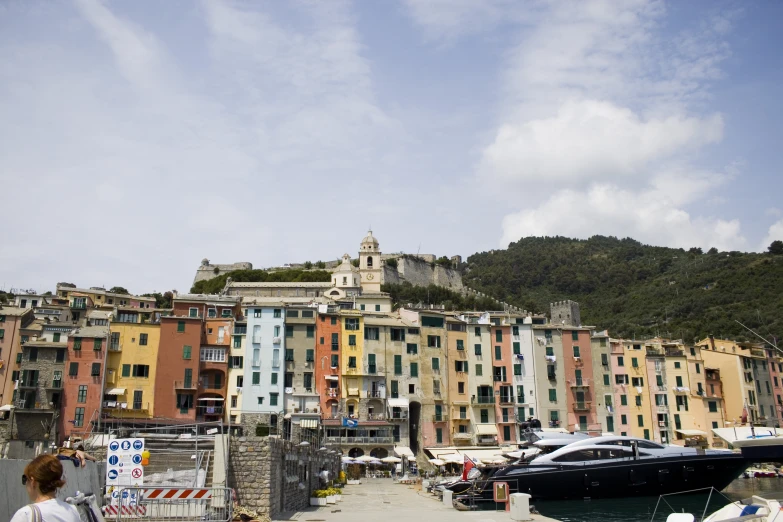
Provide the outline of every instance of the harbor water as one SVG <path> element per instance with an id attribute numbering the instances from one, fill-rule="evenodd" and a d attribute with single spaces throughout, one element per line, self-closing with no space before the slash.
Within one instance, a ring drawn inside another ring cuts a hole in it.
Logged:
<path id="1" fill-rule="evenodd" d="M 541 514 L 565 522 L 650 522 L 659 499 L 655 497 L 635 497 L 627 498 L 592 500 L 550 501 L 535 501 L 535 506 Z M 783 498 L 783 478 L 769 478 L 747 479 L 740 478 L 731 483 L 722 493 L 725 497 L 714 493 L 707 511 L 707 515 L 728 503 L 727 497 L 733 501 L 756 495 L 766 498 Z M 665 497 L 671 507 L 661 502 L 654 521 L 664 521 L 673 510 L 679 512 L 683 511 L 692 513 L 698 521 L 708 499 L 708 492 L 685 495 L 680 495 Z"/>

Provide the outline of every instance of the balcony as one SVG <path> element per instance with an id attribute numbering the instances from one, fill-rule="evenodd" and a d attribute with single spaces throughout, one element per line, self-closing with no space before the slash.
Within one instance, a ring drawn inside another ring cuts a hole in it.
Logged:
<path id="1" fill-rule="evenodd" d="M 578 379 L 573 379 L 568 381 L 570 387 L 573 388 L 589 388 L 590 384 L 589 383 L 589 379 L 587 378 L 576 378 Z"/>
<path id="2" fill-rule="evenodd" d="M 223 406 L 196 406 L 196 412 L 197 416 L 201 417 L 208 416 L 217 416 L 223 414 Z"/>
<path id="3" fill-rule="evenodd" d="M 499 395 L 499 404 L 504 405 L 514 404 L 514 397 L 511 395 Z"/>
<path id="4" fill-rule="evenodd" d="M 327 436 L 324 441 L 328 444 L 339 444 L 346 445 L 350 444 L 371 445 L 389 445 L 394 444 L 394 437 L 391 436 L 387 437 L 343 437 Z"/>
<path id="5" fill-rule="evenodd" d="M 181 381 L 174 381 L 174 390 L 196 390 L 197 387 L 195 381 L 185 381 L 179 380 Z"/>
<path id="6" fill-rule="evenodd" d="M 385 398 L 384 396 L 385 394 L 379 390 L 370 390 L 366 392 L 366 397 L 369 398 Z"/>
<path id="7" fill-rule="evenodd" d="M 391 412 L 393 413 L 389 416 L 389 420 L 396 421 L 402 421 L 407 420 L 409 415 L 407 410 L 402 410 L 404 411 Z"/>
<path id="8" fill-rule="evenodd" d="M 448 422 L 449 418 L 449 415 L 445 413 L 437 414 L 437 413 L 433 415 L 432 420 L 434 422 Z"/>
<path id="9" fill-rule="evenodd" d="M 330 398 L 336 398 L 340 397 L 340 393 L 338 388 L 329 388 L 328 390 L 327 388 L 325 395 Z"/>
<path id="10" fill-rule="evenodd" d="M 20 379 L 18 386 L 19 389 L 34 389 L 38 388 L 40 384 L 46 384 L 42 381 L 21 381 Z"/>
<path id="11" fill-rule="evenodd" d="M 584 401 L 582 402 L 575 402 L 573 406 L 573 410 L 576 411 L 589 411 L 591 407 L 591 402 L 589 401 Z"/>
<path id="12" fill-rule="evenodd" d="M 60 380 L 55 380 L 48 384 L 44 384 L 44 388 L 48 389 L 49 390 L 58 390 L 62 388 L 62 381 Z"/>
<path id="13" fill-rule="evenodd" d="M 119 342 L 115 343 L 113 342 L 109 344 L 109 351 L 114 352 L 120 352 L 122 351 L 122 347 L 120 343 Z"/>
<path id="14" fill-rule="evenodd" d="M 368 413 L 367 416 L 367 420 L 374 421 L 382 421 L 386 419 L 386 416 L 382 413 Z"/>
<path id="15" fill-rule="evenodd" d="M 285 368 L 287 371 L 291 371 L 295 370 L 296 366 L 295 361 L 291 360 L 286 360 L 286 363 Z"/>
<path id="16" fill-rule="evenodd" d="M 494 404 L 495 400 L 494 396 L 486 396 L 480 395 L 474 397 L 474 402 L 477 404 Z"/>
<path id="17" fill-rule="evenodd" d="M 70 303 L 70 308 L 76 310 L 85 310 L 87 309 L 87 305 L 85 301 L 74 301 Z"/>
<path id="18" fill-rule="evenodd" d="M 452 433 L 452 438 L 455 442 L 468 443 L 472 442 L 473 434 L 469 432 L 456 432 Z"/>
<path id="19" fill-rule="evenodd" d="M 210 390 L 221 390 L 225 387 L 223 382 L 219 383 L 211 382 L 201 382 L 199 386 L 203 389 Z"/>

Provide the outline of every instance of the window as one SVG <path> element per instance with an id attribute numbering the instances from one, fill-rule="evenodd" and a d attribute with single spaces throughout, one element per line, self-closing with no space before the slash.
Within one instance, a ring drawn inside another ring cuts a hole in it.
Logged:
<path id="1" fill-rule="evenodd" d="M 603 382 L 605 386 L 609 386 L 610 384 L 610 379 L 609 374 L 603 374 Z"/>
<path id="2" fill-rule="evenodd" d="M 184 387 L 188 388 L 192 386 L 192 380 L 193 370 L 187 367 L 184 371 Z"/>
<path id="3" fill-rule="evenodd" d="M 225 348 L 202 348 L 200 351 L 200 362 L 226 362 L 226 352 Z"/>
<path id="4" fill-rule="evenodd" d="M 455 371 L 458 372 L 467 372 L 468 370 L 468 362 L 466 361 L 455 361 Z"/>
<path id="5" fill-rule="evenodd" d="M 627 425 L 627 417 L 624 413 L 622 416 L 621 414 L 621 424 L 626 425 Z"/>
<path id="6" fill-rule="evenodd" d="M 38 351 L 37 347 L 33 347 L 29 349 L 28 359 L 31 363 L 37 361 Z"/>
<path id="7" fill-rule="evenodd" d="M 481 328 L 479 327 L 474 327 L 474 335 L 477 336 L 481 336 Z"/>
<path id="8" fill-rule="evenodd" d="M 606 354 L 601 354 L 601 362 L 602 366 L 608 366 L 608 355 Z"/>
<path id="9" fill-rule="evenodd" d="M 700 364 L 698 363 L 695 364 L 696 373 L 698 374 L 702 373 L 701 372 Z"/>
<path id="10" fill-rule="evenodd" d="M 680 366 L 680 362 L 674 362 L 674 368 L 676 369 L 680 369 L 681 365 Z"/>
<path id="11" fill-rule="evenodd" d="M 86 403 L 87 393 L 87 385 L 80 385 L 78 389 L 77 402 L 78 403 Z"/>
<path id="12" fill-rule="evenodd" d="M 398 385 L 398 381 L 392 379 L 391 384 L 391 394 L 392 398 L 398 398 L 399 396 Z"/>
<path id="13" fill-rule="evenodd" d="M 521 376 L 522 374 L 522 365 L 520 364 L 515 364 L 513 365 L 514 369 L 514 375 L 517 376 Z"/>
<path id="14" fill-rule="evenodd" d="M 257 404 L 260 405 L 258 406 L 263 405 L 264 401 L 264 397 L 257 397 Z"/>
<path id="15" fill-rule="evenodd" d="M 618 366 L 623 367 L 624 365 L 624 359 L 622 356 L 618 356 L 617 361 Z"/>
<path id="16" fill-rule="evenodd" d="M 233 338 L 233 348 L 241 348 L 242 336 L 240 335 L 234 335 Z"/>
<path id="17" fill-rule="evenodd" d="M 285 335 L 288 339 L 289 338 L 294 336 L 294 326 L 292 325 L 286 325 L 285 328 Z"/>
<path id="18" fill-rule="evenodd" d="M 408 343 L 406 346 L 406 352 L 409 354 L 417 354 L 417 344 L 413 343 Z"/>
<path id="19" fill-rule="evenodd" d="M 185 321 L 178 321 L 177 324 L 177 332 L 185 332 Z"/>
<path id="20" fill-rule="evenodd" d="M 475 375 L 478 376 L 483 376 L 483 369 L 482 364 L 476 364 L 475 367 Z"/>
<path id="21" fill-rule="evenodd" d="M 512 346 L 513 348 L 513 354 L 519 354 L 521 353 L 520 344 L 519 342 L 514 342 Z"/>
<path id="22" fill-rule="evenodd" d="M 332 355 L 331 356 L 331 360 L 330 364 L 332 368 L 337 368 L 339 364 L 338 355 L 334 354 Z"/>
<path id="23" fill-rule="evenodd" d="M 402 360 L 401 355 L 394 355 L 394 371 L 395 375 L 402 375 Z"/>
<path id="24" fill-rule="evenodd" d="M 578 341 L 579 339 L 578 335 L 578 331 L 573 331 L 571 332 L 572 336 L 572 341 Z"/>
<path id="25" fill-rule="evenodd" d="M 189 409 L 193 408 L 193 394 L 177 394 L 177 408 L 179 408 L 180 413 L 187 413 Z M 235 405 L 232 400 L 232 404 L 235 408 Z"/>
<path id="26" fill-rule="evenodd" d="M 331 347 L 332 351 L 338 351 L 339 349 L 339 337 L 338 333 L 332 333 L 331 336 Z"/>
<path id="27" fill-rule="evenodd" d="M 709 411 L 710 412 L 714 413 L 718 411 L 717 408 L 717 402 L 715 401 L 708 401 L 708 405 Z"/>
<path id="28" fill-rule="evenodd" d="M 573 346 L 573 354 L 575 358 L 579 358 L 580 356 L 580 350 L 579 346 Z"/>
<path id="29" fill-rule="evenodd" d="M 243 368 L 243 356 L 231 356 L 229 359 L 229 368 L 236 368 L 240 369 Z"/>
<path id="30" fill-rule="evenodd" d="M 623 394 L 621 395 L 620 396 L 620 402 L 622 406 L 626 406 L 627 404 L 627 395 Z"/>
<path id="31" fill-rule="evenodd" d="M 633 377 L 632 380 L 632 386 L 637 387 L 643 387 L 644 385 L 644 379 L 640 377 Z"/>
<path id="32" fill-rule="evenodd" d="M 464 351 L 464 340 L 460 339 L 459 338 L 456 342 L 456 349 L 460 351 Z"/>
<path id="33" fill-rule="evenodd" d="M 141 390 L 136 390 L 134 391 L 133 400 L 133 409 L 139 410 L 142 409 L 143 399 L 143 391 Z"/>
<path id="34" fill-rule="evenodd" d="M 554 351 L 553 347 L 549 346 L 548 345 L 545 349 L 545 352 L 546 356 L 554 356 Z"/>
<path id="35" fill-rule="evenodd" d="M 337 323 L 337 317 L 330 317 L 330 324 L 332 325 L 336 325 Z"/>
<path id="36" fill-rule="evenodd" d="M 132 365 L 132 377 L 148 378 L 149 374 L 149 365 Z"/>
<path id="37" fill-rule="evenodd" d="M 381 305 L 377 304 L 375 306 L 375 311 L 381 311 Z"/>
<path id="38" fill-rule="evenodd" d="M 502 353 L 501 346 L 495 346 L 495 360 L 501 360 L 502 358 Z"/>
<path id="39" fill-rule="evenodd" d="M 662 375 L 656 375 L 656 385 L 659 387 L 663 387 L 663 380 Z"/>
<path id="40" fill-rule="evenodd" d="M 277 393 L 270 393 L 270 403 L 269 401 L 270 406 L 277 406 L 278 404 L 278 400 L 279 394 Z"/>
<path id="41" fill-rule="evenodd" d="M 69 376 L 73 377 L 78 376 L 78 369 L 79 365 L 78 362 L 71 362 L 69 366 Z"/>
<path id="42" fill-rule="evenodd" d="M 635 399 L 636 406 L 642 406 L 642 397 L 641 395 L 637 395 L 636 394 Z"/>
<path id="43" fill-rule="evenodd" d="M 145 333 L 141 333 L 139 339 L 139 345 L 142 346 L 146 346 L 148 343 L 148 334 Z M 100 340 L 96 339 L 96 342 Z"/>
<path id="44" fill-rule="evenodd" d="M 271 374 L 271 382 L 270 380 L 271 385 L 277 385 L 278 383 L 278 373 L 274 372 L 272 373 Z"/>
<path id="45" fill-rule="evenodd" d="M 299 311 L 297 310 L 288 310 L 286 315 L 290 318 L 298 318 L 299 316 Z"/>
<path id="46" fill-rule="evenodd" d="M 557 393 L 556 389 L 549 389 L 549 401 L 552 402 L 557 402 Z"/>
<path id="47" fill-rule="evenodd" d="M 252 372 L 251 379 L 251 384 L 254 385 L 259 385 L 260 383 L 260 372 Z M 272 374 L 275 375 L 277 374 Z"/>
<path id="48" fill-rule="evenodd" d="M 440 348 L 441 346 L 441 338 L 440 336 L 432 335 L 428 335 L 428 347 L 433 348 Z"/>
<path id="49" fill-rule="evenodd" d="M 82 427 L 84 423 L 84 414 L 85 408 L 83 407 L 77 407 L 75 410 L 74 423 L 73 423 L 75 427 Z"/>
<path id="50" fill-rule="evenodd" d="M 638 415 L 637 418 L 638 426 L 640 427 L 644 427 L 644 419 L 643 415 Z"/>
<path id="51" fill-rule="evenodd" d="M 443 432 L 442 428 L 436 428 L 436 443 L 442 443 L 443 441 Z"/>
<path id="52" fill-rule="evenodd" d="M 122 377 L 130 377 L 131 371 L 131 365 L 129 364 L 123 364 L 122 367 Z M 76 363 L 71 363 L 74 364 Z"/>
<path id="53" fill-rule="evenodd" d="M 465 392 L 465 383 L 463 382 L 458 382 L 458 393 L 460 394 L 464 394 Z"/>
<path id="54" fill-rule="evenodd" d="M 480 422 L 485 424 L 489 422 L 489 410 L 485 409 L 481 409 L 480 412 Z"/>
<path id="55" fill-rule="evenodd" d="M 282 310 L 280 309 L 274 309 L 273 312 L 273 318 L 281 318 L 282 316 Z"/>
<path id="56" fill-rule="evenodd" d="M 421 325 L 425 327 L 442 328 L 444 327 L 444 318 L 440 317 L 422 316 L 421 319 Z"/>
<path id="57" fill-rule="evenodd" d="M 289 348 L 285 349 L 285 361 L 289 361 L 293 362 L 294 360 L 294 350 Z"/>
<path id="58" fill-rule="evenodd" d="M 525 402 L 524 393 L 524 386 L 518 384 L 517 389 L 517 402 L 519 403 L 523 403 Z M 520 416 L 520 420 L 524 419 L 524 414 L 523 412 Z"/>
<path id="59" fill-rule="evenodd" d="M 348 366 L 350 368 L 356 368 L 357 366 L 356 362 L 356 358 L 355 356 L 351 356 L 349 357 Z"/>
<path id="60" fill-rule="evenodd" d="M 612 416 L 607 416 L 606 419 L 607 432 L 611 432 L 610 433 L 614 431 L 614 420 Z"/>
<path id="61" fill-rule="evenodd" d="M 390 337 L 391 341 L 396 342 L 400 342 L 405 341 L 405 328 L 390 328 Z"/>
<path id="62" fill-rule="evenodd" d="M 482 353 L 482 348 L 481 344 L 475 344 L 474 347 L 474 351 L 475 355 L 481 355 Z"/>
<path id="63" fill-rule="evenodd" d="M 632 367 L 637 368 L 639 367 L 638 363 L 638 359 L 635 357 L 633 357 L 632 360 Z"/>
<path id="64" fill-rule="evenodd" d="M 73 350 L 76 351 L 81 351 L 82 347 L 82 339 L 80 338 L 75 338 L 73 344 Z"/>
<path id="65" fill-rule="evenodd" d="M 53 342 L 60 342 L 61 333 L 53 333 Z"/>
<path id="66" fill-rule="evenodd" d="M 345 321 L 345 329 L 347 330 L 354 331 L 358 331 L 359 329 L 359 319 L 357 318 L 346 318 Z"/>
<path id="67" fill-rule="evenodd" d="M 412 362 L 410 364 L 410 373 L 412 378 L 417 377 L 418 377 L 418 363 Z"/>
<path id="68" fill-rule="evenodd" d="M 439 366 L 439 358 L 432 358 L 432 370 L 435 371 L 439 371 L 440 367 Z"/>
<path id="69" fill-rule="evenodd" d="M 626 374 L 616 374 L 615 377 L 615 384 L 628 384 L 629 382 L 628 375 Z"/>
<path id="70" fill-rule="evenodd" d="M 100 376 L 101 364 L 102 363 L 92 363 L 91 370 L 91 376 L 95 377 L 96 376 Z"/>
<path id="71" fill-rule="evenodd" d="M 679 387 L 683 387 L 683 383 L 682 376 L 676 376 L 676 386 Z"/>
<path id="72" fill-rule="evenodd" d="M 56 362 L 60 363 L 65 361 L 65 350 L 61 349 L 58 349 L 56 353 Z"/>
<path id="73" fill-rule="evenodd" d="M 364 336 L 365 340 L 379 340 L 379 328 L 377 327 L 365 327 Z"/>
<path id="74" fill-rule="evenodd" d="M 188 345 L 184 345 L 183 348 L 183 359 L 188 360 L 190 360 L 192 356 L 192 347 Z"/>

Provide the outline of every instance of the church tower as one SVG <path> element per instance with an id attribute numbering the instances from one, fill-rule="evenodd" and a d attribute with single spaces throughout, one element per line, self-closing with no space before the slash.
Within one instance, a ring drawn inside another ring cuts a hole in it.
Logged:
<path id="1" fill-rule="evenodd" d="M 364 292 L 381 292 L 381 287 L 382 270 L 381 261 L 381 254 L 378 241 L 373 235 L 371 229 L 361 242 L 359 254 L 359 270 L 361 277 L 361 285 Z"/>

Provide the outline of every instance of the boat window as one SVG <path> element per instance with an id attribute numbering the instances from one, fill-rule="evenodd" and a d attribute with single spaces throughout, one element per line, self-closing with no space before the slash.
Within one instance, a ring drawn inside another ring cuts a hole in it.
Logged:
<path id="1" fill-rule="evenodd" d="M 590 449 L 588 450 L 579 450 L 570 452 L 557 457 L 552 460 L 558 462 L 579 462 L 584 461 L 595 460 L 595 450 Z"/>
<path id="2" fill-rule="evenodd" d="M 660 445 L 653 442 L 647 441 L 640 441 L 638 442 L 638 446 L 639 448 L 652 449 L 664 449 L 664 447 Z"/>
<path id="3" fill-rule="evenodd" d="M 615 459 L 625 458 L 631 456 L 630 453 L 621 449 L 613 450 L 615 449 L 603 449 L 598 451 L 598 458 L 602 460 Z"/>

